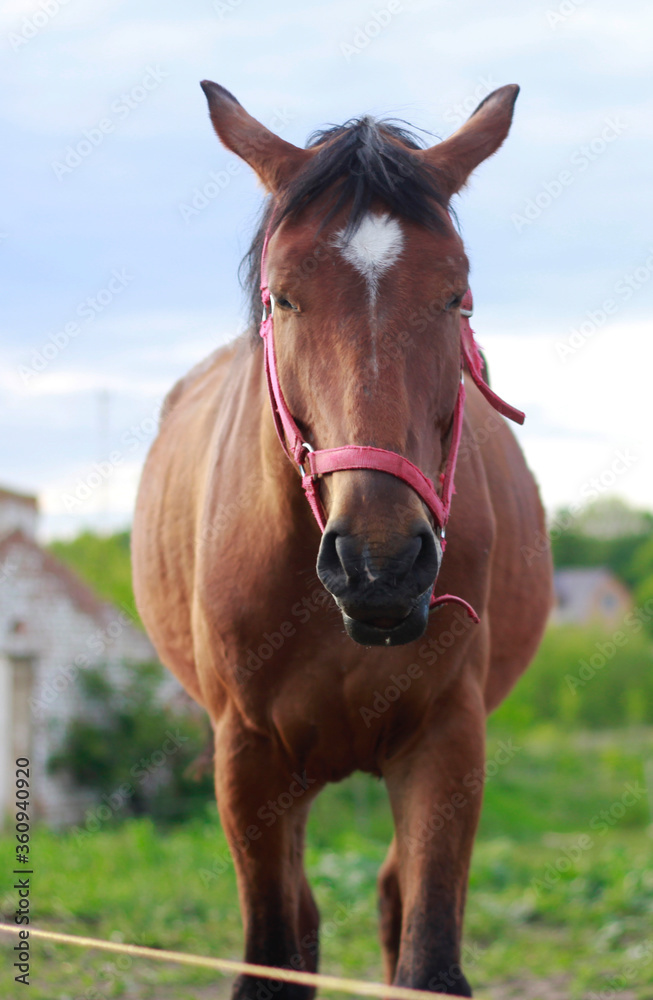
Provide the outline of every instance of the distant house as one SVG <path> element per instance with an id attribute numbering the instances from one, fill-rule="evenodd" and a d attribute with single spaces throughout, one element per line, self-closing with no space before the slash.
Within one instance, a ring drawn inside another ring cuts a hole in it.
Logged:
<path id="1" fill-rule="evenodd" d="M 552 623 L 560 625 L 565 624 L 585 625 L 600 624 L 608 628 L 616 628 L 633 606 L 631 595 L 625 586 L 606 568 L 580 568 L 575 567 L 557 570 L 554 575 L 555 602 L 551 617 Z"/>
<path id="2" fill-rule="evenodd" d="M 94 665 L 107 664 L 107 669 L 119 675 L 125 664 L 152 661 L 156 656 L 145 634 L 134 625 L 134 609 L 115 607 L 103 601 L 69 569 L 36 541 L 38 511 L 35 498 L 0 489 L 0 820 L 13 808 L 15 761 L 19 756 L 31 758 L 30 776 L 32 813 L 55 825 L 78 821 L 90 800 L 87 794 L 71 786 L 64 777 L 47 775 L 47 761 L 66 721 L 83 707 L 77 678 L 82 670 Z"/>

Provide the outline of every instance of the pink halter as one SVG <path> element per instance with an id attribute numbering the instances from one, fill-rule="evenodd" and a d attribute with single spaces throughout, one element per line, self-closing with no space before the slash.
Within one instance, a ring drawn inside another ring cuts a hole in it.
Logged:
<path id="1" fill-rule="evenodd" d="M 367 469 L 386 472 L 405 482 L 417 493 L 433 516 L 444 553 L 445 546 L 445 528 L 449 517 L 454 485 L 455 470 L 462 430 L 465 395 L 462 371 L 465 366 L 482 394 L 498 412 L 520 424 L 524 422 L 525 414 L 506 403 L 492 391 L 483 378 L 483 364 L 469 321 L 474 309 L 471 290 L 467 290 L 460 307 L 461 363 L 461 379 L 454 410 L 452 440 L 444 472 L 441 476 L 441 497 L 437 492 L 433 482 L 414 464 L 396 452 L 371 446 L 351 445 L 315 450 L 305 442 L 287 405 L 280 385 L 274 345 L 271 296 L 267 281 L 267 252 L 271 229 L 269 225 L 264 241 L 261 262 L 261 294 L 264 309 L 259 333 L 264 340 L 265 369 L 272 412 L 278 437 L 284 451 L 299 467 L 304 491 L 321 531 L 325 530 L 326 516 L 315 484 L 319 477 L 339 471 Z M 443 595 L 437 598 L 431 595 L 430 609 L 452 602 L 461 605 L 475 622 L 481 621 L 473 608 L 463 599 L 453 595 Z"/>

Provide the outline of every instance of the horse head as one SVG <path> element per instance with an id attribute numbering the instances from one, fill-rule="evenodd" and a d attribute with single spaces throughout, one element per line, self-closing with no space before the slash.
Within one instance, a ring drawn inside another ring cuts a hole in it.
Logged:
<path id="1" fill-rule="evenodd" d="M 508 133 L 518 88 L 508 85 L 491 93 L 453 136 L 426 149 L 399 125 L 364 117 L 318 133 L 304 150 L 282 139 L 251 117 L 232 95 L 219 85 L 204 81 L 211 119 L 222 142 L 251 166 L 270 194 L 255 257 L 255 268 L 260 268 L 262 236 L 266 234 L 265 263 L 273 318 L 276 375 L 307 452 L 355 445 L 380 449 L 406 458 L 440 488 L 454 441 L 454 414 L 459 396 L 462 367 L 460 305 L 468 287 L 468 262 L 449 210 L 450 199 L 465 183 L 475 167 L 498 149 Z M 415 490 L 395 474 L 360 466 L 320 477 L 317 488 L 325 522 L 317 560 L 317 574 L 340 608 L 348 635 L 364 645 L 405 643 L 419 638 L 426 628 L 430 600 L 442 561 L 443 529 Z"/>

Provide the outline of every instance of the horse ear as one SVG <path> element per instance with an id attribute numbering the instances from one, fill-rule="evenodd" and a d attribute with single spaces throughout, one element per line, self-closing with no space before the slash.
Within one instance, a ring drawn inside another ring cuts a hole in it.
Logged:
<path id="1" fill-rule="evenodd" d="M 429 165 L 437 168 L 442 175 L 450 197 L 463 187 L 473 170 L 488 157 L 497 151 L 507 136 L 511 124 L 514 106 L 520 88 L 516 85 L 506 85 L 494 91 L 482 101 L 465 124 L 451 136 L 441 143 L 417 154 Z"/>
<path id="2" fill-rule="evenodd" d="M 208 100 L 210 117 L 217 135 L 223 144 L 251 166 L 267 189 L 276 194 L 313 155 L 313 151 L 302 149 L 280 138 L 251 116 L 228 90 L 212 81 L 204 80 L 200 84 Z"/>

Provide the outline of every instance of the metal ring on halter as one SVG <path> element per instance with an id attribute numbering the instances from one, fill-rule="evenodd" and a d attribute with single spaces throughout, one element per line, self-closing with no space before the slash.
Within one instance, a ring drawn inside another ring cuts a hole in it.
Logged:
<path id="1" fill-rule="evenodd" d="M 314 452 L 315 450 L 311 445 L 306 442 L 302 442 L 301 448 L 308 452 Z M 298 466 L 300 474 L 304 478 L 307 474 L 303 464 L 298 462 Z"/>
<path id="2" fill-rule="evenodd" d="M 269 317 L 273 316 L 274 312 L 274 308 L 275 302 L 274 296 L 270 293 L 268 288 L 269 296 L 269 304 L 264 301 L 263 305 L 262 322 L 265 322 Z"/>

